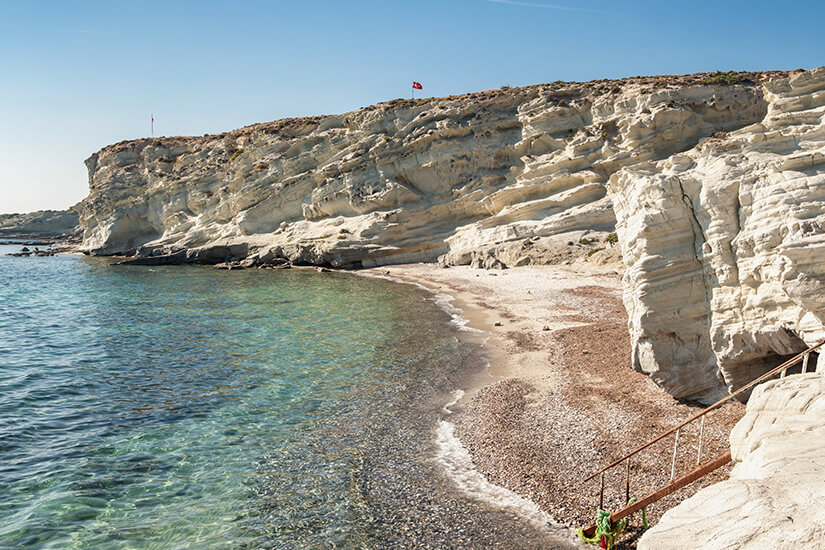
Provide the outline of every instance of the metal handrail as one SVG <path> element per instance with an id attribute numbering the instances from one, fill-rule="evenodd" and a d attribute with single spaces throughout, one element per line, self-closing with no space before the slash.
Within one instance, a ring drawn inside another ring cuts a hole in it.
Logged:
<path id="1" fill-rule="evenodd" d="M 808 358 L 809 354 L 825 345 L 824 341 L 811 347 L 759 377 L 703 410 L 689 418 L 677 426 L 670 429 L 601 469 L 583 480 L 582 483 L 586 482 L 614 467 L 629 459 L 636 454 L 673 433 L 676 432 L 676 444 L 674 448 L 674 457 L 672 462 L 671 475 L 671 481 L 675 473 L 676 449 L 681 428 L 701 417 L 703 422 L 701 430 L 704 431 L 704 416 L 754 386 L 779 373 L 784 377 L 786 370 L 803 360 L 803 373 L 807 372 Z M 701 436 L 700 434 L 699 453 L 697 460 L 697 465 L 701 458 Z"/>

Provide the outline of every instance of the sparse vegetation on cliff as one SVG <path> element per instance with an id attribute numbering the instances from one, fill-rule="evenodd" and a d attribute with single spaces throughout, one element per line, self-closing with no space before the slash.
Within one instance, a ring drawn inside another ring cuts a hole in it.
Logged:
<path id="1" fill-rule="evenodd" d="M 703 83 L 709 85 L 729 85 L 753 82 L 751 75 L 754 73 L 728 71 L 724 72 L 719 71 L 707 77 L 703 81 Z"/>

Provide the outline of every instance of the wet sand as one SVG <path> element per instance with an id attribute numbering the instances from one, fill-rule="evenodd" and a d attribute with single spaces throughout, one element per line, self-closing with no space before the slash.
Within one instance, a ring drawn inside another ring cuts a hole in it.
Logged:
<path id="1" fill-rule="evenodd" d="M 577 528 L 594 522 L 599 489 L 597 480 L 581 483 L 591 473 L 702 409 L 700 404 L 680 402 L 658 388 L 647 376 L 632 370 L 626 313 L 621 300 L 620 265 L 596 266 L 587 263 L 576 266 L 530 266 L 501 270 L 482 270 L 465 267 L 442 268 L 429 263 L 374 268 L 365 272 L 411 282 L 454 297 L 453 305 L 461 309 L 470 327 L 489 333 L 490 371 L 455 408 L 456 433 L 469 452 L 477 469 L 493 482 L 537 503 L 543 510 L 560 523 Z M 674 439 L 670 437 L 636 456 L 631 464 L 631 497 L 639 498 L 669 481 Z M 729 431 L 744 412 L 744 406 L 734 402 L 709 415 L 705 428 L 702 457 L 709 458 L 726 450 Z M 725 467 L 649 507 L 647 517 L 652 525 L 666 510 L 705 486 L 726 478 L 729 470 Z M 681 434 L 676 474 L 685 473 L 695 464 L 698 442 L 698 425 Z M 625 468 L 620 468 L 606 478 L 606 509 L 620 509 L 625 493 Z M 624 546 L 631 547 L 640 530 L 631 526 L 642 523 L 640 517 L 632 521 Z"/>

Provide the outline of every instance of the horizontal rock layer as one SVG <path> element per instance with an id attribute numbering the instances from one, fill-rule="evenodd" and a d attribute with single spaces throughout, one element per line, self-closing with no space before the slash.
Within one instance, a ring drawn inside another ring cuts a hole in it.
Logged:
<path id="1" fill-rule="evenodd" d="M 706 140 L 690 150 L 662 159 L 626 167 L 611 178 L 608 187 L 618 221 L 617 230 L 626 267 L 624 293 L 634 350 L 634 364 L 676 395 L 712 400 L 726 389 L 736 389 L 800 351 L 825 339 L 825 232 L 825 67 L 765 84 L 766 114 L 758 123 Z"/>
<path id="2" fill-rule="evenodd" d="M 767 108 L 761 87 L 751 84 L 731 86 L 688 85 L 676 78 L 650 93 L 644 79 L 620 83 L 558 84 L 487 92 L 434 100 L 397 100 L 342 115 L 289 120 L 257 125 L 217 136 L 137 140 L 107 147 L 88 159 L 91 194 L 82 204 L 85 250 L 96 254 L 173 252 L 179 250 L 247 243 L 252 256 L 285 256 L 294 261 L 350 266 L 437 260 L 456 264 L 481 263 L 505 242 L 519 248 L 527 240 L 570 233 L 564 243 L 603 238 L 615 228 L 615 217 L 604 183 L 622 167 L 689 149 L 704 137 L 762 120 Z M 531 251 L 525 251 L 523 262 L 532 262 Z"/>
<path id="3" fill-rule="evenodd" d="M 798 73 L 643 78 L 585 83 L 558 83 L 425 100 L 396 100 L 340 115 L 276 121 L 214 136 L 136 140 L 106 147 L 88 159 L 90 195 L 80 206 L 85 251 L 95 254 L 128 254 L 158 262 L 241 262 L 248 265 L 288 262 L 353 267 L 421 261 L 496 267 L 586 259 L 606 263 L 621 254 L 626 266 L 625 295 L 634 347 L 634 364 L 676 396 L 709 400 L 822 337 L 822 243 L 823 69 Z"/>

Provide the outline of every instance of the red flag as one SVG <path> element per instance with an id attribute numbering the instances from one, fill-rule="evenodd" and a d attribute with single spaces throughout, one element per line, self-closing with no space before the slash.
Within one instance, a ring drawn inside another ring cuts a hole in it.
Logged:
<path id="1" fill-rule="evenodd" d="M 423 89 L 422 85 L 418 82 L 413 81 L 412 88 L 421 90 Z"/>

